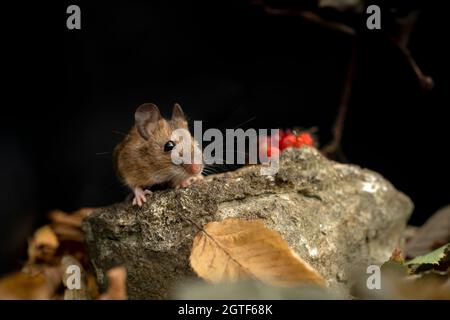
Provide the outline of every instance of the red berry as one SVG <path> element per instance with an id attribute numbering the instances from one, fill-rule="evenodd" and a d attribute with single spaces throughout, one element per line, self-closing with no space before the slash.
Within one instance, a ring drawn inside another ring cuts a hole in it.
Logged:
<path id="1" fill-rule="evenodd" d="M 305 145 L 312 146 L 314 146 L 314 141 L 310 134 L 308 133 L 300 133 L 296 138 L 295 147 L 298 148 L 299 148 Z"/>
<path id="2" fill-rule="evenodd" d="M 283 137 L 280 142 L 280 150 L 282 151 L 287 148 L 292 147 L 293 147 L 296 142 L 296 137 L 291 132 Z"/>

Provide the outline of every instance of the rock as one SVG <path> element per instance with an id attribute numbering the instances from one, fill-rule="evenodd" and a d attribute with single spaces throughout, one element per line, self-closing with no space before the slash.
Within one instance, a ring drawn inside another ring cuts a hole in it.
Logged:
<path id="1" fill-rule="evenodd" d="M 327 279 L 331 288 L 346 290 L 354 270 L 367 268 L 369 264 L 379 264 L 387 260 L 395 247 L 401 245 L 402 233 L 413 208 L 411 200 L 395 188 L 379 174 L 353 165 L 346 165 L 327 160 L 316 149 L 306 147 L 283 152 L 278 173 L 272 176 L 261 175 L 259 166 L 246 167 L 230 173 L 207 177 L 204 181 L 183 189 L 157 191 L 147 197 L 147 203 L 141 208 L 132 207 L 130 203 L 121 203 L 97 210 L 85 219 L 83 223 L 89 254 L 101 288 L 106 286 L 106 271 L 117 265 L 126 265 L 128 294 L 131 299 L 162 299 L 170 297 L 172 287 L 189 278 L 197 277 L 189 266 L 189 256 L 193 239 L 201 226 L 211 221 L 218 221 L 230 217 L 237 217 L 245 219 L 263 219 L 268 227 L 278 231 L 300 257 L 307 261 Z"/>

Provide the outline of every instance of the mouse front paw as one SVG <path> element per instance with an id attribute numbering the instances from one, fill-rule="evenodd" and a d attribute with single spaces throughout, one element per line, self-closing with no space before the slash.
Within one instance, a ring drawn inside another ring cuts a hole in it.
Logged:
<path id="1" fill-rule="evenodd" d="M 190 185 L 196 182 L 203 180 L 205 178 L 201 175 L 197 175 L 184 180 L 179 183 L 176 187 L 177 188 L 185 188 Z"/>
<path id="2" fill-rule="evenodd" d="M 144 204 L 142 203 L 146 203 L 146 195 L 151 194 L 153 193 L 149 190 L 143 190 L 142 188 L 138 187 L 133 189 L 134 197 L 132 203 L 133 205 L 137 205 L 140 207 Z"/>

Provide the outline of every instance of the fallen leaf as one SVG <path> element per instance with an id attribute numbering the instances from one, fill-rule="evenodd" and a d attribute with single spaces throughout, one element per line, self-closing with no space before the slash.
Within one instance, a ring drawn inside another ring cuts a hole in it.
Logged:
<path id="1" fill-rule="evenodd" d="M 61 276 L 60 269 L 56 267 L 48 267 L 41 272 L 34 274 L 28 274 L 24 272 L 15 272 L 5 276 L 0 279 L 0 299 L 9 300 L 45 300 L 53 298 L 54 294 L 60 283 L 60 278 Z"/>
<path id="2" fill-rule="evenodd" d="M 58 237 L 61 241 L 71 240 L 74 241 L 80 242 L 84 241 L 84 234 L 81 229 L 66 225 L 52 225 L 54 232 Z"/>
<path id="3" fill-rule="evenodd" d="M 249 278 L 257 279 L 265 283 L 273 285 L 291 286 L 308 283 L 314 283 L 322 286 L 326 286 L 326 281 L 310 266 L 300 258 L 296 254 L 289 246 L 287 242 L 275 231 L 268 229 L 261 220 L 226 219 L 220 222 L 212 222 L 205 225 L 202 231 L 198 233 L 194 239 L 190 257 L 190 262 L 193 269 L 201 278 L 214 283 L 233 281 Z"/>
<path id="4" fill-rule="evenodd" d="M 82 220 L 87 216 L 94 211 L 94 208 L 82 208 L 70 214 L 69 214 L 60 210 L 54 210 L 49 213 L 49 219 L 55 224 L 61 224 L 74 227 L 81 228 Z"/>
<path id="5" fill-rule="evenodd" d="M 32 238 L 29 242 L 28 249 L 28 253 L 29 263 L 33 263 L 38 260 L 49 261 L 54 258 L 54 254 L 59 246 L 59 242 L 57 237 L 50 226 L 46 225 L 36 230 Z"/>
<path id="6" fill-rule="evenodd" d="M 420 267 L 425 267 L 430 266 L 434 268 L 442 264 L 450 261 L 450 243 L 447 244 L 425 255 L 417 257 L 411 260 L 404 263 L 407 266 L 416 270 L 424 269 Z"/>
<path id="7" fill-rule="evenodd" d="M 104 293 L 100 295 L 99 300 L 127 300 L 126 283 L 126 271 L 125 267 L 121 266 L 110 269 L 108 272 L 107 270 L 108 284 L 108 289 Z"/>
<path id="8" fill-rule="evenodd" d="M 99 297 L 98 289 L 94 275 L 87 256 L 84 240 L 84 235 L 81 228 L 82 220 L 94 210 L 93 208 L 82 208 L 70 214 L 57 210 L 52 211 L 49 215 L 51 223 L 37 229 L 28 243 L 28 260 L 21 271 L 7 275 L 0 279 L 0 299 L 86 299 Z M 77 265 L 81 271 L 82 290 L 71 290 L 67 288 L 63 297 L 63 284 L 65 285 L 68 276 L 65 272 L 69 265 Z M 124 297 L 123 291 L 119 286 L 119 290 L 114 290 L 110 297 Z"/>
<path id="9" fill-rule="evenodd" d="M 46 225 L 37 230 L 34 234 L 33 240 L 36 245 L 39 246 L 45 246 L 56 249 L 58 247 L 59 243 L 59 242 L 56 236 L 50 226 Z"/>
<path id="10" fill-rule="evenodd" d="M 6 276 L 0 280 L 0 298 L 6 300 L 18 300 L 25 299 L 23 300 L 36 299 L 49 299 L 51 295 L 50 289 L 47 283 L 45 276 L 41 274 L 33 275 L 29 275 L 22 272 L 16 272 Z"/>
<path id="11" fill-rule="evenodd" d="M 423 226 L 419 228 L 414 236 L 411 240 L 407 242 L 405 252 L 407 257 L 413 258 L 424 254 L 441 246 L 450 241 L 450 206 L 446 206 L 435 213 L 429 218 Z"/>

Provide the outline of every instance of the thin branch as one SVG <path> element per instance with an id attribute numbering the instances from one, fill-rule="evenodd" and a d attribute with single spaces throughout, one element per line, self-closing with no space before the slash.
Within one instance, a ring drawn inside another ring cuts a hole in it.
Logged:
<path id="1" fill-rule="evenodd" d="M 390 35 L 386 33 L 386 37 L 398 48 L 404 57 L 406 61 L 410 66 L 417 78 L 422 89 L 426 91 L 431 90 L 434 86 L 434 80 L 429 76 L 424 74 L 412 55 L 410 50 L 398 40 Z"/>
<path id="2" fill-rule="evenodd" d="M 345 159 L 341 146 L 341 143 L 345 120 L 352 91 L 354 76 L 356 65 L 356 54 L 357 46 L 356 42 L 357 36 L 357 30 L 350 26 L 339 22 L 328 20 L 313 12 L 305 10 L 283 9 L 279 9 L 271 7 L 265 4 L 263 0 L 255 0 L 252 4 L 262 7 L 265 13 L 272 15 L 297 16 L 309 21 L 320 25 L 329 29 L 341 32 L 355 37 L 354 41 L 351 60 L 349 64 L 344 87 L 336 119 L 333 128 L 333 137 L 330 143 L 322 148 L 322 152 L 328 156 L 334 158 Z M 423 90 L 430 90 L 434 87 L 434 82 L 432 78 L 424 74 L 413 57 L 409 49 L 389 33 L 384 34 L 401 52 L 404 58 L 413 71 L 420 85 Z"/>
<path id="3" fill-rule="evenodd" d="M 344 33 L 350 35 L 356 35 L 355 29 L 345 24 L 339 22 L 333 21 L 328 20 L 315 13 L 311 11 L 303 10 L 281 9 L 271 7 L 264 4 L 263 1 L 254 1 L 253 4 L 258 5 L 262 7 L 265 13 L 272 15 L 297 16 L 302 18 L 307 21 L 318 24 L 326 28 Z"/>
<path id="4" fill-rule="evenodd" d="M 342 137 L 344 128 L 345 120 L 347 114 L 351 96 L 355 74 L 357 55 L 357 44 L 355 39 L 353 44 L 352 51 L 352 56 L 347 69 L 347 73 L 341 98 L 337 116 L 333 128 L 333 137 L 330 143 L 322 148 L 322 152 L 329 157 L 335 158 L 338 157 L 342 160 L 345 158 L 342 152 L 341 145 Z"/>

